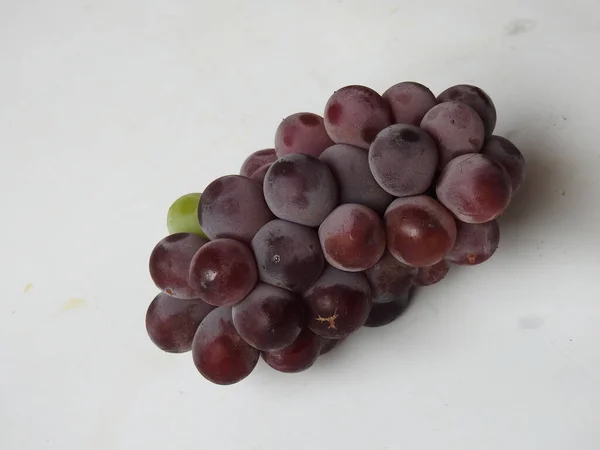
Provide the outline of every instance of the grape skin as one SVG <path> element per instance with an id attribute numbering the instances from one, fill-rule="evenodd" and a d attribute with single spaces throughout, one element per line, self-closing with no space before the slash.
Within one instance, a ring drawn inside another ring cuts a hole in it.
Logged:
<path id="1" fill-rule="evenodd" d="M 337 339 L 345 337 L 359 328 L 363 325 L 368 316 L 371 305 L 371 291 L 367 280 L 363 274 L 346 272 L 327 266 L 320 277 L 303 295 L 308 311 L 308 328 L 321 337 Z"/>
<path id="2" fill-rule="evenodd" d="M 218 306 L 232 305 L 242 300 L 254 287 L 258 279 L 256 264 L 253 253 L 247 245 L 233 239 L 221 238 L 209 242 L 200 248 L 193 257 L 189 270 L 189 283 L 200 298 L 211 305 Z"/>
<path id="3" fill-rule="evenodd" d="M 274 217 L 265 202 L 260 184 L 253 180 L 239 175 L 229 175 L 217 179 L 208 185 L 200 199 L 199 220 L 206 234 L 210 239 L 225 238 L 233 238 L 246 243 L 250 242 L 257 231 Z"/>
<path id="4" fill-rule="evenodd" d="M 432 265 L 442 260 L 454 245 L 456 237 L 456 226 L 454 218 L 439 202 L 425 195 L 396 199 L 388 208 L 384 216 L 389 252 L 403 263 L 417 267 L 423 267 Z"/>
<path id="5" fill-rule="evenodd" d="M 368 154 L 369 166 L 376 181 L 385 191 L 397 197 L 405 197 L 424 193 L 431 185 L 438 163 L 438 152 L 435 142 L 426 132 L 415 126 L 403 124 L 396 124 L 382 130 L 377 136 L 371 145 Z"/>
<path id="6" fill-rule="evenodd" d="M 383 213 L 387 207 L 394 199 L 392 195 L 383 190 L 375 180 L 369 166 L 368 153 L 357 147 L 345 144 L 336 144 L 325 150 L 320 156 L 320 160 L 326 163 L 332 172 L 338 184 L 340 204 L 351 203 L 357 203 L 367 206 L 379 214 Z"/>
<path id="7" fill-rule="evenodd" d="M 395 123 L 419 125 L 426 113 L 438 103 L 433 93 L 425 86 L 419 83 L 413 82 L 401 82 L 387 89 L 382 96 L 390 106 L 394 119 Z"/>
<path id="8" fill-rule="evenodd" d="M 392 114 L 389 106 L 379 94 L 368 87 L 357 85 L 350 85 L 337 90 L 329 99 L 325 108 L 325 127 L 332 140 L 338 144 L 347 144 L 362 148 L 367 149 L 377 134 L 383 129 L 392 124 Z"/>
<path id="9" fill-rule="evenodd" d="M 325 130 L 323 118 L 316 114 L 305 112 L 301 112 L 289 116 L 283 120 L 276 131 L 275 140 L 275 148 L 278 157 L 295 153 L 306 154 L 318 158 L 323 151 L 334 143 Z"/>
<path id="10" fill-rule="evenodd" d="M 300 298 L 289 291 L 260 282 L 244 300 L 233 307 L 232 313 L 234 326 L 243 339 L 255 348 L 265 351 L 272 351 L 281 349 L 293 343 L 301 332 L 304 318 L 303 304 Z"/>
<path id="11" fill-rule="evenodd" d="M 385 231 L 381 220 L 375 212 L 365 206 L 357 204 L 345 204 L 336 208 L 320 225 L 318 233 L 321 245 L 326 261 L 332 266 L 338 269 L 353 272 L 363 271 L 374 265 L 381 257 L 385 249 Z"/>
<path id="12" fill-rule="evenodd" d="M 337 339 L 330 339 L 321 337 L 321 341 L 322 345 L 321 348 L 320 355 L 324 355 L 330 352 L 335 348 L 342 342 L 346 339 L 345 338 Z"/>
<path id="13" fill-rule="evenodd" d="M 520 188 L 525 178 L 525 173 L 526 165 L 524 157 L 517 147 L 510 141 L 504 137 L 492 135 L 486 141 L 481 151 L 481 153 L 495 160 L 501 164 L 507 172 L 511 180 L 512 188 L 512 195 L 514 195 Z"/>
<path id="14" fill-rule="evenodd" d="M 377 327 L 381 327 L 389 324 L 401 316 L 408 308 L 411 304 L 414 292 L 414 287 L 413 287 L 400 297 L 396 298 L 394 301 L 385 303 L 374 304 L 366 321 L 364 326 L 372 328 Z"/>
<path id="15" fill-rule="evenodd" d="M 271 367 L 279 372 L 288 373 L 297 373 L 309 369 L 317 360 L 321 351 L 322 342 L 320 337 L 305 328 L 301 332 L 297 339 L 291 344 L 279 350 L 261 353 L 263 360 Z"/>
<path id="16" fill-rule="evenodd" d="M 257 151 L 249 155 L 243 163 L 240 170 L 240 175 L 246 177 L 251 178 L 254 173 L 260 168 L 267 164 L 274 162 L 277 159 L 276 150 L 271 148 Z"/>
<path id="17" fill-rule="evenodd" d="M 497 116 L 496 109 L 491 99 L 488 94 L 478 87 L 470 85 L 463 84 L 451 87 L 442 92 L 437 99 L 439 102 L 456 101 L 466 104 L 475 110 L 482 120 L 484 127 L 486 136 L 490 136 L 493 132 L 496 125 Z"/>
<path id="18" fill-rule="evenodd" d="M 327 165 L 318 159 L 311 156 L 299 154 L 290 154 L 280 158 L 268 169 L 263 186 L 265 199 L 270 209 L 278 218 L 307 226 L 317 227 L 337 205 L 338 197 L 338 190 L 336 181 Z"/>
<path id="19" fill-rule="evenodd" d="M 364 272 L 371 287 L 373 304 L 389 303 L 405 296 L 412 286 L 419 270 L 415 267 L 404 264 L 397 259 L 387 250 L 382 257 L 375 265 Z"/>
<path id="20" fill-rule="evenodd" d="M 418 273 L 415 279 L 415 284 L 423 287 L 432 285 L 437 283 L 444 279 L 448 273 L 450 269 L 450 264 L 446 260 L 442 260 L 436 264 L 427 267 L 419 268 Z M 450 252 L 445 258 L 450 258 Z M 457 243 L 458 241 L 458 233 L 457 235 Z"/>
<path id="21" fill-rule="evenodd" d="M 455 245 L 447 256 L 447 259 L 458 265 L 475 265 L 480 264 L 490 259 L 497 249 L 499 244 L 500 236 L 500 230 L 497 220 L 492 221 L 480 224 L 469 224 L 461 222 L 457 222 L 457 239 Z"/>
<path id="22" fill-rule="evenodd" d="M 501 164 L 485 155 L 479 154 L 466 154 L 458 157 L 449 162 L 438 179 L 436 190 L 439 201 L 455 215 L 460 221 L 468 223 L 483 223 L 493 220 L 502 214 L 508 206 L 512 193 L 512 185 L 509 177 Z"/>
<path id="23" fill-rule="evenodd" d="M 198 220 L 198 209 L 201 193 L 191 193 L 180 197 L 172 203 L 167 214 L 167 227 L 169 234 L 182 233 L 180 232 L 194 233 L 206 238 Z"/>
<path id="24" fill-rule="evenodd" d="M 259 279 L 269 284 L 296 292 L 302 292 L 310 286 L 320 276 L 325 264 L 324 258 L 316 231 L 308 227 L 277 219 L 268 223 L 256 234 L 251 244 L 258 266 Z"/>
<path id="25" fill-rule="evenodd" d="M 270 167 L 271 167 L 272 163 L 270 163 L 263 166 L 262 166 L 253 173 L 250 177 L 253 180 L 258 182 L 262 187 L 264 184 L 264 180 L 267 172 Z"/>
<path id="26" fill-rule="evenodd" d="M 202 321 L 215 307 L 208 304 L 201 300 L 190 300 L 178 299 L 161 292 L 153 300 L 148 307 L 145 320 L 146 330 L 152 342 L 163 351 L 171 353 L 183 353 L 191 350 L 193 337 L 198 327 Z"/>
<path id="27" fill-rule="evenodd" d="M 194 290 L 189 284 L 188 279 L 188 275 L 190 264 L 194 255 L 208 240 L 199 235 L 192 233 L 177 233 L 166 237 L 156 244 L 150 256 L 149 267 L 151 277 L 157 287 L 170 296 L 183 299 L 196 299 L 199 297 Z"/>
<path id="28" fill-rule="evenodd" d="M 464 103 L 456 102 L 445 102 L 439 104 L 430 110 L 424 117 L 421 123 L 421 128 L 430 134 L 436 142 L 439 152 L 439 164 L 442 169 L 451 159 L 463 154 L 480 152 L 485 136 L 483 123 L 476 111 Z"/>
<path id="29" fill-rule="evenodd" d="M 209 313 L 201 323 L 194 337 L 192 348 L 193 361 L 200 374 L 213 383 L 221 385 L 230 385 L 245 379 L 254 369 L 259 359 L 259 351 L 247 344 L 237 332 L 232 322 L 231 307 L 220 307 Z"/>

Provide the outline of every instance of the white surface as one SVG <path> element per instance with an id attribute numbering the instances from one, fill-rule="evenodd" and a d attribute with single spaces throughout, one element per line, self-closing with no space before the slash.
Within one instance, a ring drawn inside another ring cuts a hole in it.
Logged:
<path id="1" fill-rule="evenodd" d="M 598 1 L 497 0 L 413 1 L 210 1 L 196 0 L 0 1 L 0 198 L 2 207 L 0 276 L 4 290 L 0 308 L 0 444 L 2 450 L 306 449 L 597 450 L 600 367 L 600 236 L 599 60 L 600 34 Z M 271 145 L 276 126 L 284 115 L 303 110 L 319 112 L 333 89 L 356 82 L 382 91 L 395 82 L 414 79 L 438 91 L 458 82 L 475 82 L 491 94 L 499 111 L 498 131 L 521 147 L 529 163 L 529 179 L 502 223 L 502 248 L 486 266 L 455 271 L 443 284 L 422 291 L 417 303 L 398 323 L 382 329 L 363 330 L 305 374 L 281 375 L 261 365 L 246 381 L 231 387 L 216 387 L 198 376 L 188 355 L 168 356 L 152 346 L 143 328 L 145 308 L 156 293 L 147 271 L 148 253 L 165 232 L 165 214 L 171 200 L 184 193 L 201 190 L 215 176 L 236 172 L 247 153 Z"/>

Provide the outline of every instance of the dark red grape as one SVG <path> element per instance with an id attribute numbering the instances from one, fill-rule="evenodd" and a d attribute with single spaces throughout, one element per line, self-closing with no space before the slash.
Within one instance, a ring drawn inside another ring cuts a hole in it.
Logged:
<path id="1" fill-rule="evenodd" d="M 275 149 L 263 149 L 255 152 L 249 155 L 243 163 L 240 171 L 240 175 L 250 178 L 258 169 L 267 164 L 274 162 L 277 158 L 276 154 Z"/>
<path id="2" fill-rule="evenodd" d="M 194 233 L 175 233 L 161 240 L 154 248 L 150 256 L 149 267 L 151 277 L 157 287 L 170 296 L 185 299 L 196 299 L 198 296 L 188 282 L 188 276 L 190 264 L 194 255 L 208 240 Z"/>
<path id="3" fill-rule="evenodd" d="M 147 310 L 145 322 L 147 332 L 153 343 L 163 351 L 171 353 L 182 353 L 191 350 L 194 335 L 198 327 L 207 314 L 215 308 L 201 300 L 187 300 L 171 297 L 164 293 L 160 293 L 154 299 Z"/>
<path id="4" fill-rule="evenodd" d="M 278 350 L 291 344 L 297 338 L 301 331 L 304 317 L 303 304 L 301 298 L 289 291 L 260 282 L 244 300 L 233 307 L 232 313 L 234 326 L 247 343 L 260 350 L 267 351 Z"/>
<path id="5" fill-rule="evenodd" d="M 322 337 L 338 339 L 345 337 L 362 326 L 367 318 L 371 304 L 371 291 L 367 280 L 363 274 L 346 272 L 327 266 L 318 280 L 303 294 L 308 310 L 308 327 L 315 333 Z"/>
<path id="6" fill-rule="evenodd" d="M 490 97 L 481 89 L 475 86 L 463 84 L 454 86 L 449 88 L 440 94 L 437 99 L 439 102 L 456 101 L 466 104 L 476 111 L 482 120 L 485 130 L 485 135 L 488 136 L 492 134 L 496 124 L 497 116 L 495 107 Z"/>
<path id="7" fill-rule="evenodd" d="M 526 165 L 524 157 L 517 147 L 510 141 L 504 137 L 492 135 L 488 138 L 484 144 L 481 153 L 495 160 L 501 164 L 507 172 L 511 180 L 512 186 L 512 194 L 514 195 L 520 187 L 525 177 L 525 171 Z"/>
<path id="8" fill-rule="evenodd" d="M 265 224 L 273 218 L 272 214 L 264 200 L 262 189 L 259 183 L 246 177 L 235 175 L 231 175 L 218 178 L 207 186 L 201 197 L 198 211 L 200 224 L 205 233 L 210 239 L 223 238 L 232 238 L 247 243 L 251 241 L 255 233 Z"/>
<path id="9" fill-rule="evenodd" d="M 313 333 L 308 329 L 304 328 L 293 343 L 279 350 L 264 352 L 262 354 L 263 359 L 269 366 L 278 371 L 286 373 L 297 373 L 308 369 L 315 363 L 319 356 L 322 344 L 321 338 Z"/>
<path id="10" fill-rule="evenodd" d="M 263 166 L 262 166 L 253 173 L 250 177 L 253 180 L 259 182 L 263 187 L 264 183 L 264 179 L 269 168 L 271 167 L 272 163 L 270 163 Z"/>
<path id="11" fill-rule="evenodd" d="M 401 82 L 391 87 L 381 96 L 387 101 L 391 108 L 395 123 L 419 125 L 425 114 L 438 103 L 432 92 L 422 84 L 414 82 Z"/>
<path id="12" fill-rule="evenodd" d="M 338 346 L 339 344 L 345 340 L 345 338 L 337 339 L 321 338 L 321 339 L 322 344 L 321 348 L 320 355 L 324 355 L 328 353 Z"/>
<path id="13" fill-rule="evenodd" d="M 494 254 L 498 247 L 500 238 L 500 229 L 496 219 L 492 221 L 480 224 L 469 224 L 461 222 L 457 222 L 457 238 L 454 246 L 447 256 L 447 259 L 459 265 L 475 265 L 480 264 L 488 260 Z"/>
<path id="14" fill-rule="evenodd" d="M 258 361 L 260 352 L 245 342 L 236 330 L 233 324 L 231 312 L 231 307 L 220 307 L 209 313 L 201 323 L 194 337 L 192 348 L 192 354 L 194 363 L 199 372 L 208 380 L 218 385 L 228 385 L 236 383 L 247 377 L 254 369 Z"/>
<path id="15" fill-rule="evenodd" d="M 258 266 L 259 279 L 269 284 L 296 292 L 302 292 L 310 286 L 320 276 L 325 263 L 324 258 L 316 231 L 304 226 L 281 220 L 273 220 L 260 229 L 252 241 L 251 245 L 255 255 Z"/>
<path id="16" fill-rule="evenodd" d="M 464 103 L 456 102 L 445 102 L 437 105 L 426 114 L 421 123 L 421 128 L 430 134 L 436 142 L 439 152 L 439 164 L 442 168 L 452 159 L 463 154 L 480 152 L 485 136 L 483 123 L 476 111 Z"/>
<path id="17" fill-rule="evenodd" d="M 403 124 L 396 124 L 382 130 L 377 136 L 371 145 L 368 154 L 370 169 L 377 183 L 387 192 L 398 197 L 404 197 L 423 193 L 431 186 L 438 164 L 438 152 L 435 142 L 426 132 L 415 126 Z"/>
<path id="18" fill-rule="evenodd" d="M 441 261 L 454 245 L 456 237 L 456 227 L 454 217 L 436 200 L 424 195 L 397 199 L 389 206 L 384 216 L 388 246 L 388 250 L 400 261 L 412 266 L 419 267 L 429 266 Z"/>
<path id="19" fill-rule="evenodd" d="M 265 199 L 272 212 L 279 218 L 303 225 L 314 227 L 318 226 L 337 205 L 338 197 L 338 190 L 336 181 L 327 165 L 318 159 L 311 156 L 300 154 L 292 154 L 282 157 L 272 164 L 265 177 L 263 186 Z"/>
<path id="20" fill-rule="evenodd" d="M 209 242 L 199 249 L 192 259 L 189 270 L 189 283 L 201 299 L 210 304 L 217 306 L 223 306 L 232 305 L 240 301 L 253 289 L 258 279 L 256 264 L 253 253 L 247 245 L 233 239 L 221 238 Z"/>
<path id="21" fill-rule="evenodd" d="M 371 328 L 384 326 L 394 321 L 399 317 L 407 310 L 411 303 L 414 292 L 414 286 L 404 294 L 391 302 L 376 304 L 374 304 L 364 325 Z"/>
<path id="22" fill-rule="evenodd" d="M 466 154 L 458 157 L 449 162 L 438 179 L 436 190 L 438 200 L 460 220 L 467 223 L 482 223 L 490 221 L 498 217 L 505 211 L 509 204 L 512 192 L 512 186 L 510 178 L 501 164 L 485 155 L 479 154 Z"/>
<path id="23" fill-rule="evenodd" d="M 367 149 L 377 134 L 383 129 L 392 124 L 392 116 L 390 108 L 386 101 L 375 91 L 365 86 L 351 85 L 337 90 L 329 99 L 325 108 L 325 127 L 329 135 L 334 142 L 340 144 L 348 144 Z"/>
<path id="24" fill-rule="evenodd" d="M 431 266 L 419 268 L 417 276 L 415 279 L 415 284 L 419 286 L 429 286 L 437 283 L 444 279 L 450 269 L 450 264 L 445 260 L 443 260 Z M 458 242 L 458 236 L 457 239 Z"/>
<path id="25" fill-rule="evenodd" d="M 376 213 L 367 207 L 359 204 L 345 204 L 336 208 L 322 223 L 318 232 L 321 245 L 326 261 L 331 265 L 341 270 L 352 272 L 362 271 L 374 265 L 381 257 L 385 249 L 385 232 L 382 221 Z"/>
<path id="26" fill-rule="evenodd" d="M 383 190 L 375 180 L 369 167 L 368 154 L 364 149 L 345 144 L 337 144 L 327 148 L 319 158 L 329 166 L 339 186 L 339 204 L 356 203 L 365 205 L 381 215 L 394 198 L 392 195 Z"/>
<path id="27" fill-rule="evenodd" d="M 388 303 L 403 297 L 409 291 L 413 284 L 418 272 L 418 268 L 406 265 L 399 261 L 390 253 L 386 251 L 381 259 L 375 265 L 364 272 L 371 287 L 373 304 Z"/>
<path id="28" fill-rule="evenodd" d="M 316 114 L 303 112 L 294 114 L 284 119 L 279 126 L 276 132 L 275 139 L 275 147 L 278 157 L 290 154 L 297 153 L 310 155 L 318 158 L 321 153 L 328 147 L 334 144 L 325 130 L 323 118 Z"/>

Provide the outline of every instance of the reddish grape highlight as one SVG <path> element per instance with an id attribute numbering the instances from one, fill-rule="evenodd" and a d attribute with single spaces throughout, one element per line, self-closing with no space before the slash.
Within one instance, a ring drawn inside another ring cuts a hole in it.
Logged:
<path id="1" fill-rule="evenodd" d="M 418 126 L 427 112 L 438 103 L 433 93 L 425 86 L 419 83 L 413 82 L 402 82 L 393 86 L 386 90 L 382 97 L 390 105 L 395 123 L 409 124 Z"/>
<path id="2" fill-rule="evenodd" d="M 279 372 L 290 373 L 297 373 L 309 369 L 317 360 L 321 351 L 322 342 L 320 337 L 311 332 L 310 330 L 305 328 L 292 344 L 281 349 L 262 353 L 263 360 L 271 367 Z"/>
<path id="3" fill-rule="evenodd" d="M 316 114 L 303 112 L 294 114 L 284 119 L 279 126 L 276 132 L 275 141 L 275 147 L 278 157 L 296 153 L 309 155 L 318 158 L 323 151 L 334 143 L 327 133 L 325 129 L 323 118 Z"/>
<path id="4" fill-rule="evenodd" d="M 459 265 L 475 265 L 480 264 L 490 259 L 497 249 L 499 244 L 500 236 L 500 230 L 497 220 L 492 221 L 480 224 L 471 224 L 460 222 L 457 223 L 457 238 L 454 246 L 447 256 L 447 259 Z"/>

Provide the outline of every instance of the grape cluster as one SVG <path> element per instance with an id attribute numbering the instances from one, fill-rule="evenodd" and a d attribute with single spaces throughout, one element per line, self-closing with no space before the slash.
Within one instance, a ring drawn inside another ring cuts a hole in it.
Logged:
<path id="1" fill-rule="evenodd" d="M 196 369 L 210 382 L 227 386 L 248 377 L 261 358 L 275 370 L 288 373 L 303 371 L 361 327 L 379 327 L 394 321 L 409 307 L 417 288 L 432 285 L 444 279 L 452 265 L 476 265 L 489 260 L 499 246 L 500 232 L 497 221 L 524 180 L 526 162 L 514 143 L 493 134 L 497 118 L 494 103 L 482 89 L 469 85 L 453 86 L 436 97 L 428 88 L 416 82 L 402 82 L 391 87 L 382 95 L 365 86 L 350 85 L 336 91 L 326 103 L 323 117 L 303 111 L 285 118 L 275 132 L 274 147 L 256 151 L 243 162 L 239 175 L 228 175 L 212 181 L 202 193 L 187 194 L 173 202 L 167 214 L 168 235 L 157 244 L 150 256 L 150 277 L 161 291 L 147 310 L 146 327 L 151 340 L 163 351 L 174 353 L 191 352 Z"/>

